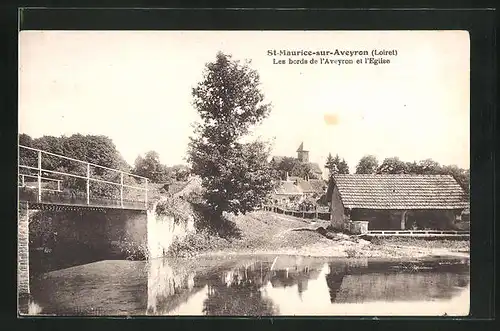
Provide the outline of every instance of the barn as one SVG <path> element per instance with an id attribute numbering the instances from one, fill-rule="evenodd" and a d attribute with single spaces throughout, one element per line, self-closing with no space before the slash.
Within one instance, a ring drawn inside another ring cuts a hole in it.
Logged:
<path id="1" fill-rule="evenodd" d="M 332 228 L 341 230 L 351 227 L 353 223 L 367 225 L 369 230 L 448 230 L 457 229 L 460 222 L 462 213 L 469 205 L 468 196 L 462 188 L 453 177 L 446 175 L 375 174 L 374 174 L 346 174 L 334 176 L 330 182 L 327 193 L 330 206 Z"/>

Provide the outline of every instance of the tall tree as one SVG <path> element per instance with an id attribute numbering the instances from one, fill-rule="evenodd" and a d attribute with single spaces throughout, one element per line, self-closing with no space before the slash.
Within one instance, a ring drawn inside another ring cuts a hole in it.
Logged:
<path id="1" fill-rule="evenodd" d="M 345 159 L 343 157 L 342 159 L 339 163 L 338 167 L 339 171 L 339 174 L 349 174 L 349 167 Z"/>
<path id="2" fill-rule="evenodd" d="M 424 159 L 426 160 L 422 160 L 417 163 L 416 173 L 419 174 L 430 174 L 434 175 L 436 174 L 440 174 L 442 171 L 441 165 L 437 162 L 432 160 L 433 159 Z"/>
<path id="3" fill-rule="evenodd" d="M 330 175 L 337 173 L 338 169 L 337 164 L 336 166 L 335 160 L 332 156 L 330 152 L 325 163 L 325 168 L 328 169 Z"/>
<path id="4" fill-rule="evenodd" d="M 376 157 L 372 155 L 366 155 L 361 158 L 357 166 L 356 167 L 356 173 L 359 174 L 373 174 L 376 172 L 379 165 Z"/>
<path id="5" fill-rule="evenodd" d="M 153 182 L 158 183 L 162 182 L 167 181 L 172 177 L 172 171 L 167 167 L 160 162 L 159 154 L 155 151 L 148 151 L 143 158 L 141 155 L 136 158 L 134 167 L 133 172 L 138 175 L 148 178 Z"/>
<path id="6" fill-rule="evenodd" d="M 300 163 L 300 162 L 297 158 L 291 157 L 284 157 L 277 165 L 276 169 L 280 175 L 281 178 L 285 178 L 287 174 L 291 176 L 298 176 L 297 174 L 293 173 L 295 167 L 296 168 Z"/>
<path id="7" fill-rule="evenodd" d="M 130 167 L 123 158 L 110 138 L 102 135 L 89 135 L 75 134 L 68 137 L 64 136 L 59 137 L 49 136 L 43 136 L 39 138 L 33 139 L 27 135 L 20 135 L 20 144 L 39 149 L 52 153 L 65 156 L 98 165 L 127 172 L 130 171 Z M 44 169 L 57 171 L 82 176 L 86 176 L 87 166 L 83 163 L 61 158 L 47 154 L 43 154 L 42 161 L 42 166 Z M 63 180 L 63 188 L 84 192 L 86 191 L 84 179 L 50 173 L 41 175 Z M 115 197 L 118 190 L 118 186 L 101 182 L 92 182 L 90 187 L 92 192 L 98 196 Z M 120 174 L 117 172 L 113 172 L 100 167 L 92 167 L 91 172 L 92 178 L 99 178 L 108 181 L 118 183 L 120 182 Z M 19 151 L 21 164 L 26 165 L 37 166 L 37 156 L 35 152 L 21 148 Z M 133 179 L 126 177 L 125 181 L 133 181 Z"/>
<path id="8" fill-rule="evenodd" d="M 267 117 L 270 111 L 270 104 L 264 103 L 264 96 L 259 87 L 260 83 L 258 72 L 250 68 L 250 63 L 232 60 L 231 56 L 218 52 L 215 61 L 207 64 L 202 81 L 192 90 L 193 104 L 201 118 L 202 122 L 195 124 L 195 135 L 189 144 L 188 157 L 193 173 L 201 176 L 205 200 L 213 215 L 213 222 L 222 221 L 222 212 L 243 213 L 256 207 L 265 198 L 272 188 L 272 169 L 267 161 L 270 150 L 266 144 L 258 142 L 243 144 L 238 141 L 248 133 L 250 129 Z"/>
<path id="9" fill-rule="evenodd" d="M 331 175 L 342 174 L 349 174 L 349 168 L 347 163 L 344 159 L 340 159 L 339 155 L 337 153 L 335 157 L 332 157 L 331 153 L 330 152 L 327 158 L 325 166 L 329 171 L 330 177 Z"/>
<path id="10" fill-rule="evenodd" d="M 306 179 L 308 178 L 311 179 L 316 179 L 316 176 L 312 170 L 310 165 L 307 163 L 299 162 L 294 165 L 290 175 Z"/>
<path id="11" fill-rule="evenodd" d="M 401 161 L 398 157 L 389 157 L 391 158 L 386 158 L 378 168 L 377 171 L 378 174 L 407 174 L 408 172 L 407 166 L 406 162 Z"/>

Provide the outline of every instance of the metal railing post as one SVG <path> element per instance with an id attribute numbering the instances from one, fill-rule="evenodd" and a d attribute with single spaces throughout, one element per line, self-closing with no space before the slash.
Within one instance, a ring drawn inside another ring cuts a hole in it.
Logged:
<path id="1" fill-rule="evenodd" d="M 42 196 L 41 193 L 41 186 L 42 168 L 42 153 L 40 149 L 38 152 L 38 191 L 38 198 L 37 200 L 40 204 Z"/>
<path id="2" fill-rule="evenodd" d="M 148 180 L 146 177 L 145 182 L 145 206 L 147 210 L 148 204 Z"/>
<path id="3" fill-rule="evenodd" d="M 87 201 L 87 205 L 90 205 L 90 163 L 87 163 L 87 174 L 86 185 Z"/>
<path id="4" fill-rule="evenodd" d="M 120 189 L 120 204 L 122 209 L 123 207 L 123 172 L 119 173 L 121 174 L 120 179 L 121 184 Z"/>

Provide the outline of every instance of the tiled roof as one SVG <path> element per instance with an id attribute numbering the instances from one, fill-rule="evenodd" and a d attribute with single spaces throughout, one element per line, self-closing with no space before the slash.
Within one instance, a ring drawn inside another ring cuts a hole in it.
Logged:
<path id="1" fill-rule="evenodd" d="M 300 189 L 292 182 L 288 181 L 281 181 L 277 188 L 276 187 L 275 192 L 276 194 L 295 195 L 301 195 L 302 193 Z"/>
<path id="2" fill-rule="evenodd" d="M 466 194 L 453 177 L 446 175 L 401 175 L 391 174 L 377 175 L 352 174 L 348 175 L 336 175 L 335 179 L 344 207 L 351 208 L 382 209 L 445 209 L 466 208 L 468 205 L 468 199 Z"/>
<path id="3" fill-rule="evenodd" d="M 327 185 L 325 181 L 320 179 L 318 180 L 311 180 L 313 179 L 309 180 L 309 181 L 315 192 L 322 193 L 323 193 L 326 191 Z"/>
<path id="4" fill-rule="evenodd" d="M 311 179 L 308 181 L 301 179 L 297 180 L 297 185 L 303 193 L 324 193 L 326 188 L 326 184 L 325 181 L 321 180 L 315 180 Z"/>
<path id="5" fill-rule="evenodd" d="M 314 189 L 310 183 L 311 182 L 302 179 L 298 179 L 300 180 L 297 180 L 297 184 L 296 184 L 302 192 L 307 193 L 313 193 L 315 192 Z"/>

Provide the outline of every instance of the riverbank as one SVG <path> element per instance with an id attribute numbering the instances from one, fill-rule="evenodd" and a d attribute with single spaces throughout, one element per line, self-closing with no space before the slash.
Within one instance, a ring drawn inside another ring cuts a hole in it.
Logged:
<path id="1" fill-rule="evenodd" d="M 392 238 L 374 239 L 370 241 L 340 233 L 317 231 L 321 228 L 327 229 L 329 222 L 320 220 L 315 222 L 286 215 L 280 215 L 270 212 L 258 211 L 244 215 L 227 215 L 227 219 L 232 230 L 226 235 L 222 236 L 215 235 L 203 230 L 190 234 L 181 241 L 174 241 L 169 250 L 168 255 L 174 257 L 189 257 L 202 256 L 267 254 L 296 255 L 318 257 L 379 258 L 417 258 L 437 256 L 456 257 L 469 257 L 469 241 L 463 240 L 430 240 L 411 238 Z"/>

